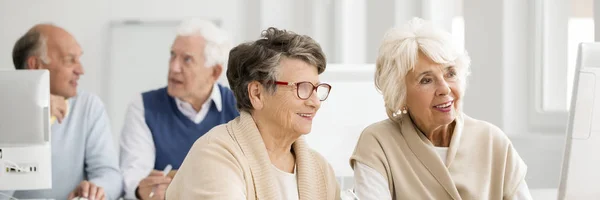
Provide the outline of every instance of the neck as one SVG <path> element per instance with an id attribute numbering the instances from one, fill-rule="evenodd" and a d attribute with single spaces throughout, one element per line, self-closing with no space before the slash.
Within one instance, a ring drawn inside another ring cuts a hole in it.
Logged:
<path id="1" fill-rule="evenodd" d="M 434 146 L 443 147 L 449 147 L 453 133 L 455 123 L 454 122 L 448 125 L 439 126 L 438 128 L 434 129 L 427 133 L 426 132 L 426 137 L 431 141 Z"/>
<path id="2" fill-rule="evenodd" d="M 196 112 L 199 112 L 206 101 L 209 99 L 212 92 L 213 87 L 209 87 L 208 91 L 203 91 L 193 95 L 185 98 L 181 98 L 181 100 L 191 104 L 193 108 Z"/>
<path id="3" fill-rule="evenodd" d="M 281 170 L 286 172 L 293 173 L 295 162 L 295 156 L 292 150 L 292 144 L 300 137 L 296 134 L 290 132 L 278 127 L 274 127 L 272 122 L 269 121 L 259 115 L 253 114 L 253 117 L 258 128 L 264 143 L 270 159 L 271 163 Z"/>
<path id="4" fill-rule="evenodd" d="M 434 146 L 441 147 L 449 147 L 454 130 L 456 122 L 452 122 L 452 123 L 440 126 L 435 126 L 431 127 L 425 126 L 423 124 L 416 121 L 411 116 L 411 118 L 417 127 L 431 142 Z"/>

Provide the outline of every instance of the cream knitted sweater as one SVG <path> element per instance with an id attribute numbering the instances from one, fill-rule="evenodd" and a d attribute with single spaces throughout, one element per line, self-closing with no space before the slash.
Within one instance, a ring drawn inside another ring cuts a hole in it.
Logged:
<path id="1" fill-rule="evenodd" d="M 403 118 L 401 122 L 395 122 L 388 119 L 369 126 L 362 133 L 350 162 L 353 167 L 357 161 L 374 169 L 387 179 L 392 199 L 434 199 L 438 200 L 453 199 L 477 200 L 482 199 L 494 200 L 511 199 L 519 186 L 524 183 L 527 167 L 514 148 L 506 135 L 498 128 L 486 122 L 473 119 L 465 115 L 460 115 L 455 119 L 456 124 L 446 158 L 446 162 L 442 161 L 435 151 L 431 142 L 418 129 L 409 117 Z"/>
<path id="2" fill-rule="evenodd" d="M 167 190 L 166 199 L 172 200 L 179 199 L 206 199 L 225 200 L 229 199 L 268 200 L 277 200 L 281 199 L 278 185 L 272 170 L 272 166 L 262 138 L 252 116 L 246 112 L 241 112 L 239 117 L 226 124 L 215 127 L 199 139 L 194 144 Z M 296 159 L 299 199 L 332 200 L 339 200 L 339 187 L 336 181 L 334 173 L 331 167 L 322 156 L 310 149 L 302 137 L 294 143 L 292 147 L 296 155 Z"/>

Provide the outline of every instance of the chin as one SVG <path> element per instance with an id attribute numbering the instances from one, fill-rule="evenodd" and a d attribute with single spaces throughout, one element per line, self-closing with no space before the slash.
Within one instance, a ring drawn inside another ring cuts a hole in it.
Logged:
<path id="1" fill-rule="evenodd" d="M 167 92 L 169 96 L 174 96 L 174 94 L 172 93 L 174 93 L 172 88 L 168 86 L 167 88 Z"/>
<path id="2" fill-rule="evenodd" d="M 299 133 L 301 135 L 305 135 L 310 133 L 311 131 L 311 127 L 306 128 L 304 127 L 297 127 L 296 129 L 295 127 L 295 132 Z"/>
<path id="3" fill-rule="evenodd" d="M 174 88 L 170 86 L 167 87 L 167 92 L 169 96 L 173 97 L 177 97 L 181 96 L 181 94 L 180 90 Z"/>
<path id="4" fill-rule="evenodd" d="M 456 114 L 454 113 L 451 114 L 446 116 L 443 116 L 445 117 L 439 119 L 442 125 L 443 124 L 449 124 L 453 122 L 456 118 Z"/>
<path id="5" fill-rule="evenodd" d="M 454 117 L 450 119 L 444 119 L 443 123 L 441 124 L 445 124 L 448 125 L 454 122 L 455 121 L 455 117 Z"/>
<path id="6" fill-rule="evenodd" d="M 73 97 L 77 95 L 77 91 L 75 88 L 74 90 L 66 92 L 64 96 L 65 98 L 69 98 Z"/>

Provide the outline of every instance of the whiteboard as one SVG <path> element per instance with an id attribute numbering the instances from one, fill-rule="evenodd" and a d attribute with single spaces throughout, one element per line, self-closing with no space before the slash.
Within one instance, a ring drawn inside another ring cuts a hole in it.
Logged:
<path id="1" fill-rule="evenodd" d="M 163 21 L 145 22 L 125 21 L 123 22 L 112 22 L 109 29 L 108 65 L 106 69 L 105 102 L 107 111 L 111 122 L 112 130 L 117 146 L 124 120 L 127 108 L 133 98 L 145 91 L 155 89 L 166 86 L 167 82 L 168 68 L 168 64 L 170 56 L 170 48 L 176 36 L 176 28 L 180 22 L 176 21 Z"/>

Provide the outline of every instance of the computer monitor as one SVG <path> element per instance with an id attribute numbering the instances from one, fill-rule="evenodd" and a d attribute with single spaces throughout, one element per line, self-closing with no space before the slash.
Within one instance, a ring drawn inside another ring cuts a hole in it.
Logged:
<path id="1" fill-rule="evenodd" d="M 580 43 L 574 82 L 566 139 L 566 143 L 562 169 L 558 194 L 559 200 L 568 199 L 600 199 L 600 191 L 598 182 L 600 179 L 600 43 Z"/>
<path id="2" fill-rule="evenodd" d="M 0 114 L 0 190 L 23 190 L 50 189 L 52 185 L 51 157 L 49 107 L 50 99 L 49 74 L 48 70 L 9 70 L 0 72 Z"/>

